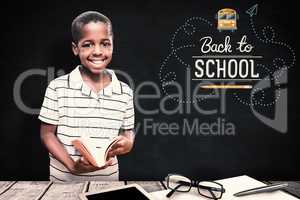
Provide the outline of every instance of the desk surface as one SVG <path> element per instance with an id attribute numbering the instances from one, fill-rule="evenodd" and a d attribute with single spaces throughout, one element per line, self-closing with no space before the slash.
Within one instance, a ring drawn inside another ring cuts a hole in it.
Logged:
<path id="1" fill-rule="evenodd" d="M 136 183 L 140 185 L 148 192 L 152 192 L 166 189 L 163 182 L 155 181 L 126 181 L 110 182 L 92 181 L 82 182 L 60 183 L 55 183 L 47 181 L 0 181 L 0 200 L 10 200 L 14 199 L 23 200 L 55 200 L 78 200 L 78 194 L 82 192 L 93 191 L 99 191 L 115 186 L 125 185 L 133 183 Z M 300 181 L 285 181 L 289 183 L 289 187 L 285 190 L 290 193 L 300 197 Z M 281 182 L 279 181 L 267 181 L 270 183 Z"/>

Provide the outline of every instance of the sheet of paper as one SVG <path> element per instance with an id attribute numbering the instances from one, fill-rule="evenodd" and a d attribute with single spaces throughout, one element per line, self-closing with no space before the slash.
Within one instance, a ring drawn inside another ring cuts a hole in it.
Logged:
<path id="1" fill-rule="evenodd" d="M 278 183 L 276 184 L 281 183 L 288 183 L 289 186 L 284 190 L 287 191 L 292 194 L 293 194 L 298 197 L 300 198 L 300 181 L 267 181 L 273 184 Z"/>
<path id="2" fill-rule="evenodd" d="M 265 184 L 250 177 L 243 175 L 245 176 L 240 176 L 216 181 L 222 184 L 226 191 L 223 195 L 222 200 L 300 200 L 293 196 L 281 191 L 276 191 L 268 193 L 262 193 L 239 197 L 234 197 L 233 194 L 240 191 L 248 189 L 265 185 Z M 196 188 L 192 188 L 190 192 L 184 193 L 176 192 L 170 197 L 172 198 L 167 198 L 166 195 L 170 190 L 159 191 L 151 193 L 157 200 L 207 200 L 207 198 L 200 196 Z"/>
<path id="3" fill-rule="evenodd" d="M 234 197 L 233 194 L 238 192 L 241 191 L 257 187 L 267 185 L 263 183 L 252 178 L 248 176 L 244 175 L 244 176 L 235 177 L 233 178 L 225 179 L 218 181 L 217 182 L 221 183 L 224 187 L 226 190 L 222 198 L 223 199 L 228 200 L 226 199 L 235 200 L 260 200 L 264 199 L 279 200 L 298 200 L 298 198 L 294 197 L 293 196 L 281 191 L 276 191 L 267 193 L 263 193 L 250 195 L 239 197 Z"/>
<path id="4" fill-rule="evenodd" d="M 196 188 L 192 188 L 191 191 L 187 192 L 176 192 L 169 198 L 166 197 L 166 195 L 171 191 L 169 190 L 165 190 L 161 191 L 153 192 L 150 194 L 157 200 L 212 200 L 207 198 L 200 196 Z M 223 200 L 223 199 L 224 198 L 220 199 Z"/>

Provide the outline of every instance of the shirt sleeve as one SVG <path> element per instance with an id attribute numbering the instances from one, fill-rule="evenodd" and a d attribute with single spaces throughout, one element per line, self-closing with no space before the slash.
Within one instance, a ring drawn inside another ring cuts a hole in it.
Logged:
<path id="1" fill-rule="evenodd" d="M 38 118 L 43 122 L 50 124 L 57 125 L 59 120 L 58 107 L 57 91 L 56 91 L 53 80 L 51 81 L 46 90 L 45 96 L 43 102 L 40 112 L 40 113 Z"/>
<path id="2" fill-rule="evenodd" d="M 129 130 L 134 128 L 135 117 L 134 108 L 133 98 L 133 94 L 132 90 L 130 90 L 129 99 L 126 105 L 126 108 L 123 120 L 121 127 L 121 129 L 125 130 Z"/>

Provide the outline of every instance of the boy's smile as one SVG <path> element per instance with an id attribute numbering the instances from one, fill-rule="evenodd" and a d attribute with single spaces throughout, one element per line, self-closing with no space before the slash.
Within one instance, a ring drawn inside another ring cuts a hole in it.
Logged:
<path id="1" fill-rule="evenodd" d="M 74 54 L 79 56 L 82 65 L 88 69 L 91 73 L 96 74 L 100 74 L 107 66 L 110 62 L 112 58 L 113 46 L 112 36 L 109 32 L 107 24 L 100 22 L 91 22 L 85 25 L 84 25 L 81 32 L 82 36 L 78 42 L 78 44 L 72 43 L 73 50 Z"/>

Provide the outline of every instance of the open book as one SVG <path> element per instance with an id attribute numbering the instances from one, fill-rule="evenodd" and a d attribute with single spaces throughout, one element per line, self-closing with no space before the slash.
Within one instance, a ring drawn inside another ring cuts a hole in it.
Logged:
<path id="1" fill-rule="evenodd" d="M 82 156 L 89 162 L 93 165 L 97 167 L 100 167 L 104 166 L 107 160 L 108 152 L 114 143 L 118 142 L 118 141 L 117 137 L 111 140 L 101 140 L 93 139 L 89 137 L 85 136 L 83 136 L 78 139 L 73 140 L 72 143 L 74 145 L 75 149 L 79 151 Z"/>

